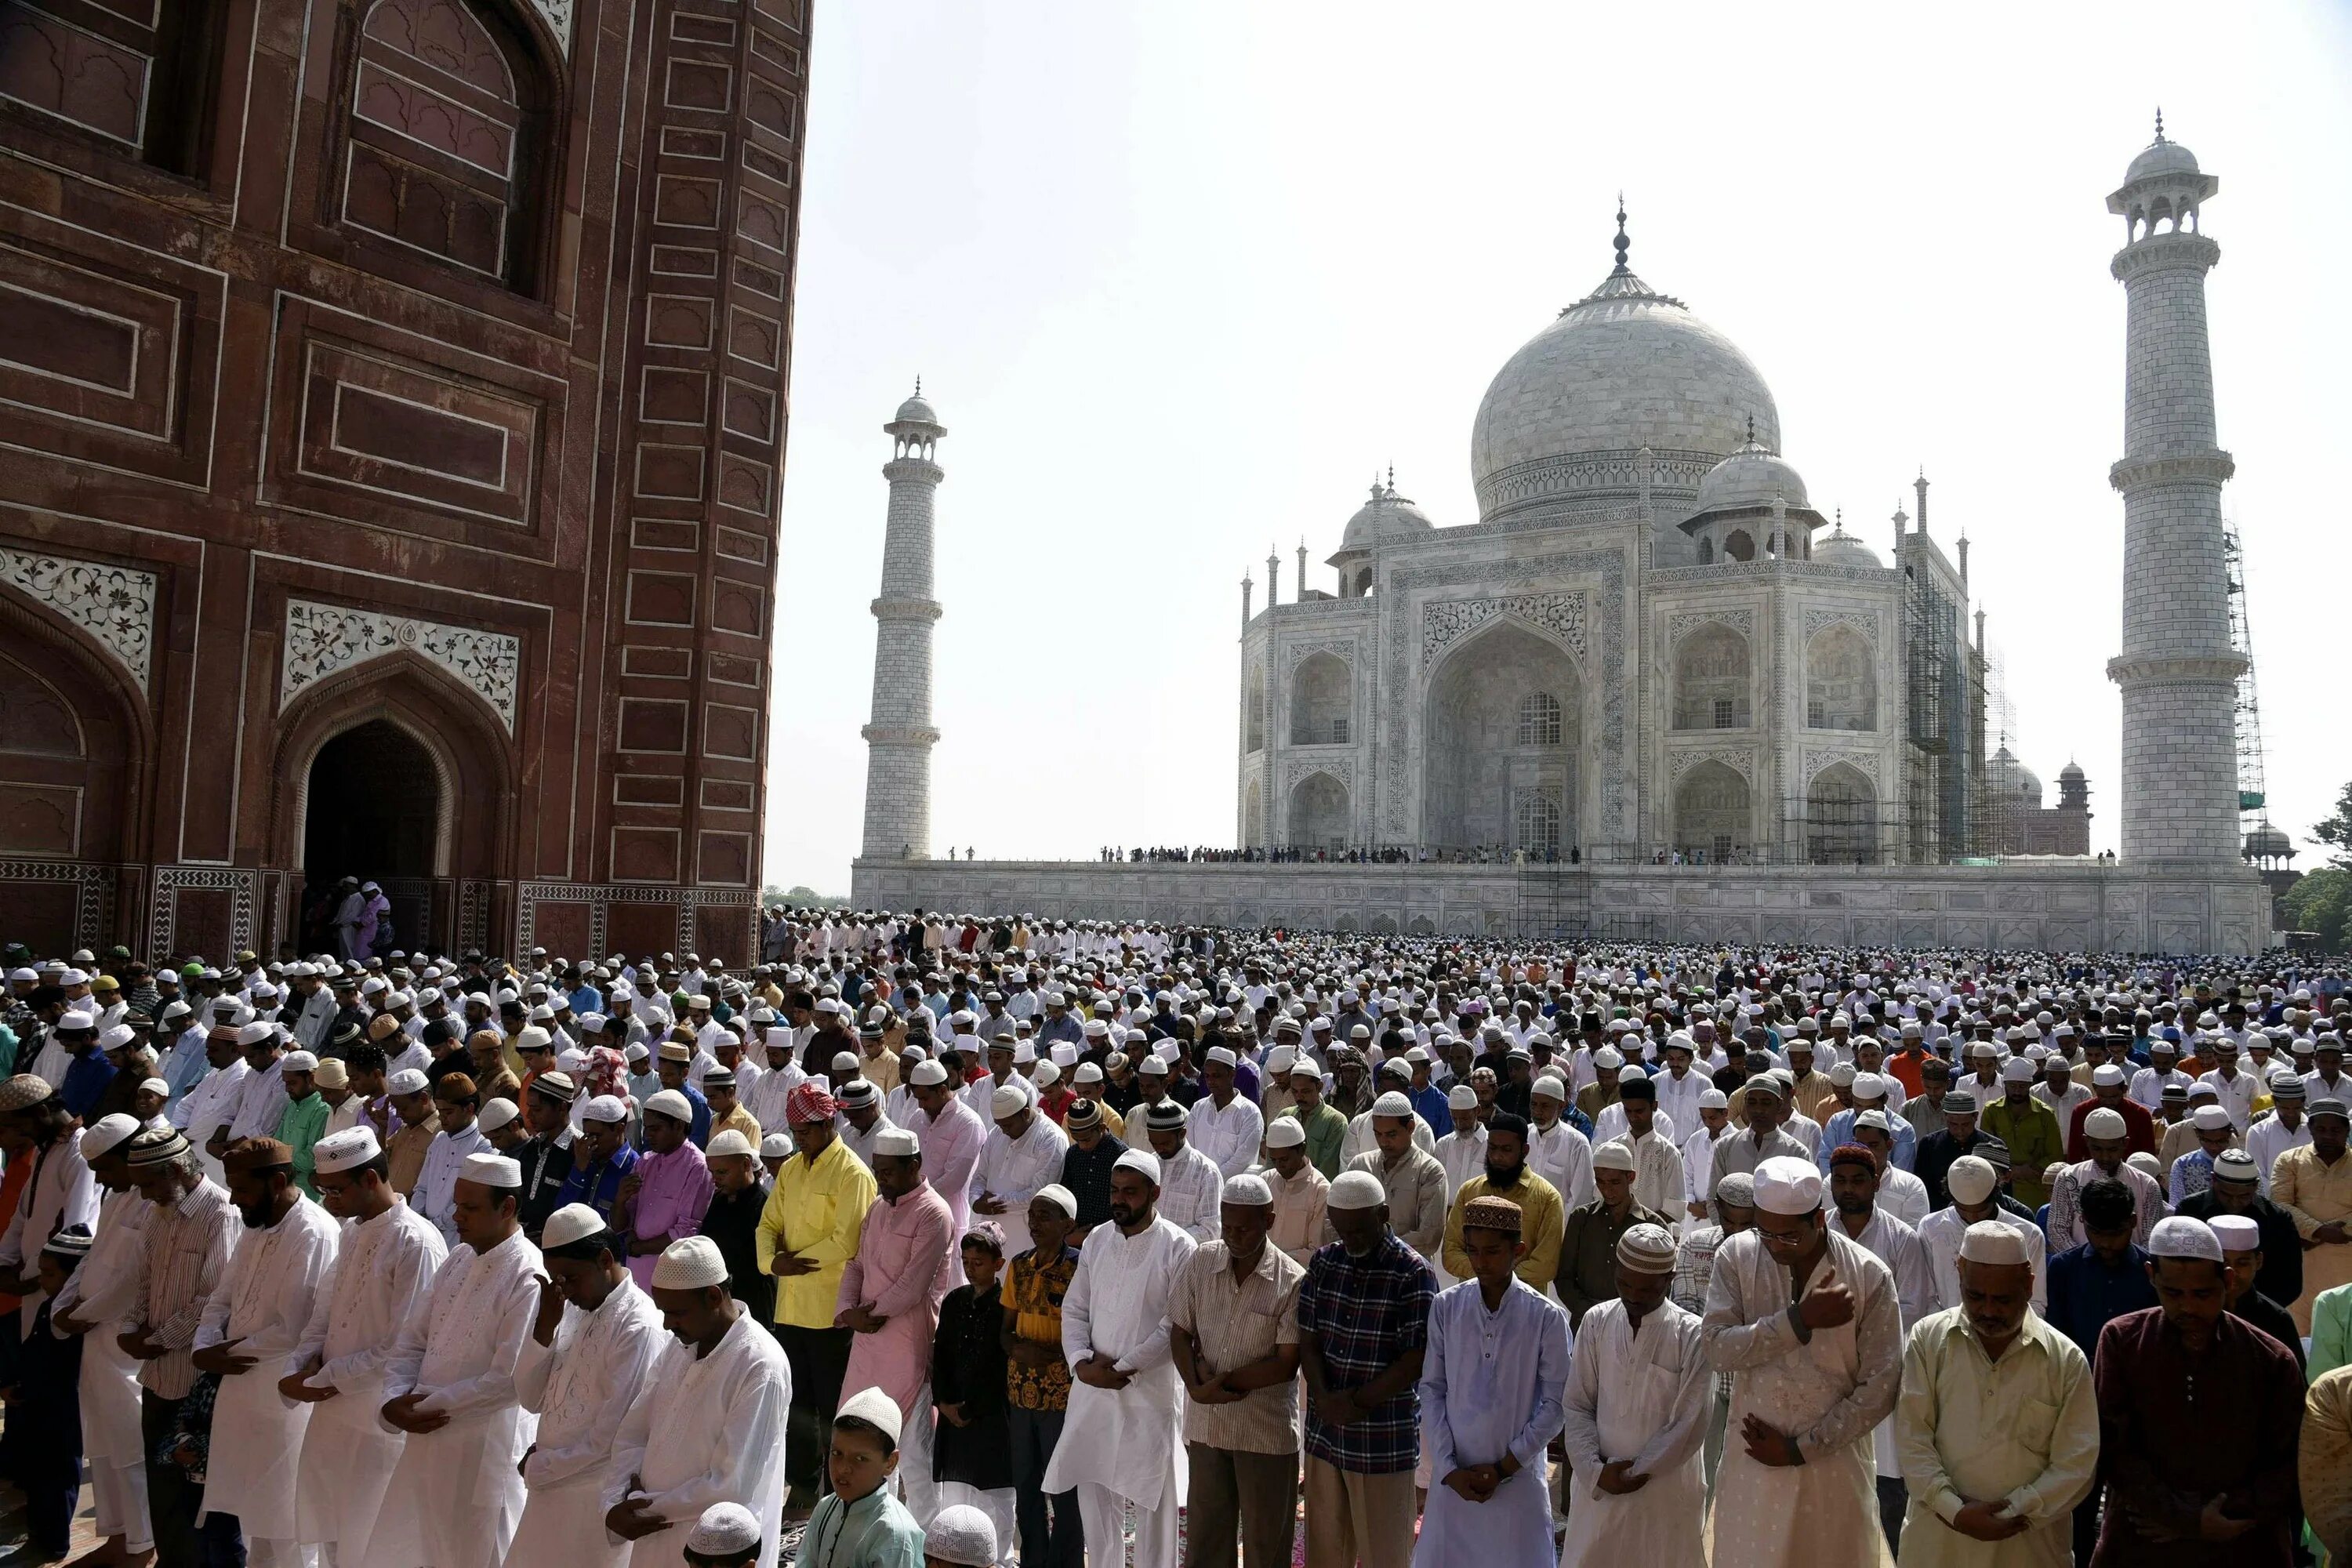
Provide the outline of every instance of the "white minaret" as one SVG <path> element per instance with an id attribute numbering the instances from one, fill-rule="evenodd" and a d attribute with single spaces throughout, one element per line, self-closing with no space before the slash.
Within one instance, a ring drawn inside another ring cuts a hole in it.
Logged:
<path id="1" fill-rule="evenodd" d="M 2123 648 L 2107 671 L 2122 690 L 2121 855 L 2125 861 L 2235 864 L 2239 853 L 2234 683 L 2246 666 L 2231 639 L 2221 489 L 2234 470 L 2231 458 L 2218 447 L 2204 292 L 2206 273 L 2218 262 L 2219 247 L 2202 234 L 2200 207 L 2219 187 L 2185 147 L 2165 139 L 2159 113 L 2154 142 L 2130 163 L 2124 184 L 2106 199 L 2111 213 L 2126 217 L 2127 242 L 2110 268 L 2127 290 L 2126 452 L 2109 475 L 2125 503 Z"/>
<path id="2" fill-rule="evenodd" d="M 878 624 L 870 721 L 861 732 L 870 745 L 862 856 L 874 859 L 929 858 L 930 821 L 929 754 L 940 733 L 931 725 L 932 630 L 943 609 L 933 597 L 934 495 L 944 471 L 932 458 L 936 441 L 947 432 L 920 392 L 920 382 L 884 429 L 894 440 L 894 457 L 882 469 L 890 488 L 880 594 L 869 606 Z"/>

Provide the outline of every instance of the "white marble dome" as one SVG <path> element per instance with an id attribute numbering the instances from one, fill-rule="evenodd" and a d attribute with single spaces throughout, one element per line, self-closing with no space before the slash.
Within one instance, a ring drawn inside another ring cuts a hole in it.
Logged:
<path id="1" fill-rule="evenodd" d="M 1815 538 L 1812 544 L 1811 559 L 1817 563 L 1859 567 L 1882 568 L 1884 563 L 1872 549 L 1859 538 L 1843 531 L 1841 521 L 1832 531 Z"/>
<path id="2" fill-rule="evenodd" d="M 2200 172 L 2195 155 L 2181 143 L 2163 139 L 2159 132 L 2158 139 L 2137 155 L 2129 165 L 2125 183 L 2128 184 L 2148 176 L 2174 174 L 2196 174 Z"/>
<path id="3" fill-rule="evenodd" d="M 1752 438 L 1708 470 L 1700 484 L 1693 515 L 1728 510 L 1769 507 L 1779 499 L 1792 511 L 1810 506 L 1803 480 L 1792 465 Z"/>
<path id="4" fill-rule="evenodd" d="M 1753 437 L 1769 449 L 1780 446 L 1777 407 L 1760 373 L 1737 345 L 1675 300 L 1657 293 L 1621 265 L 1596 291 L 1565 311 L 1521 347 L 1493 378 L 1475 419 L 1472 444 L 1473 478 L 1484 519 L 1508 512 L 1541 498 L 1630 492 L 1635 453 L 1651 448 L 1659 489 L 1689 490 L 1712 459 L 1730 454 Z"/>
<path id="5" fill-rule="evenodd" d="M 1346 525 L 1340 547 L 1342 552 L 1371 549 L 1376 542 L 1403 534 L 1428 531 L 1435 525 L 1413 502 L 1397 492 L 1391 481 L 1384 486 L 1376 482 L 1371 489 L 1370 499 L 1352 515 Z"/>
<path id="6" fill-rule="evenodd" d="M 894 416 L 893 424 L 939 424 L 933 406 L 918 392 L 900 404 Z"/>

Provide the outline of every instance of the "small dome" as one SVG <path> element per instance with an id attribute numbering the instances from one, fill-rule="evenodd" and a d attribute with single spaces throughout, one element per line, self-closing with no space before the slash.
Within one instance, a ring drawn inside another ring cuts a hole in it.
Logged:
<path id="1" fill-rule="evenodd" d="M 1881 569 L 1884 563 L 1866 543 L 1843 530 L 1842 521 L 1830 533 L 1818 537 L 1813 542 L 1811 559 L 1816 563 Z"/>
<path id="2" fill-rule="evenodd" d="M 1753 438 L 1752 432 L 1747 442 L 1707 471 L 1700 482 L 1693 515 L 1748 508 L 1768 508 L 1778 499 L 1793 512 L 1809 507 L 1804 481 L 1792 466 Z"/>
<path id="3" fill-rule="evenodd" d="M 2021 763 L 2017 763 L 2013 774 L 2016 792 L 2025 803 L 2038 809 L 2042 804 L 2044 790 L 2043 783 L 2034 772 Z"/>
<path id="4" fill-rule="evenodd" d="M 920 395 L 919 390 L 901 404 L 895 414 L 893 422 L 902 424 L 919 423 L 935 425 L 940 423 L 932 405 Z"/>
<path id="5" fill-rule="evenodd" d="M 1434 524 L 1411 500 L 1400 496 L 1391 478 L 1389 484 L 1373 483 L 1369 500 L 1350 517 L 1343 534 L 1341 552 L 1369 551 L 1379 540 L 1431 530 Z"/>
<path id="6" fill-rule="evenodd" d="M 2077 762 L 2071 761 L 2062 769 L 2058 776 L 2062 783 L 2084 780 L 2086 775 Z"/>
<path id="7" fill-rule="evenodd" d="M 2151 176 L 2176 174 L 2196 174 L 2200 172 L 2195 155 L 2182 144 L 2164 139 L 2159 132 L 2158 139 L 2133 160 L 2128 168 L 2125 183 L 2128 184 Z"/>
<path id="8" fill-rule="evenodd" d="M 2244 837 L 2243 858 L 2248 859 L 2265 858 L 2290 858 L 2295 853 L 2289 836 L 2266 822 Z"/>

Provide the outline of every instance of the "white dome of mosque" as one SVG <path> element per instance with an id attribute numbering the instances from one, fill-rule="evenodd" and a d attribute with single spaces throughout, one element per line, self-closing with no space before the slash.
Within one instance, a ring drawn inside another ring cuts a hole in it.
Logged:
<path id="1" fill-rule="evenodd" d="M 921 395 L 919 380 L 916 391 L 899 405 L 893 418 L 893 423 L 902 424 L 919 423 L 936 425 L 940 423 L 932 405 Z"/>
<path id="2" fill-rule="evenodd" d="M 1752 437 L 1772 449 L 1780 444 L 1777 407 L 1761 374 L 1738 346 L 1676 300 L 1654 291 L 1627 268 L 1621 211 L 1616 268 L 1593 293 L 1566 310 L 1511 356 L 1489 384 L 1473 426 L 1472 476 L 1485 518 L 1542 496 L 1597 487 L 1564 472 L 1545 482 L 1546 470 L 1570 468 L 1580 459 L 1612 458 L 1630 475 L 1633 455 L 1647 447 L 1663 468 L 1675 459 L 1728 455 Z"/>
<path id="3" fill-rule="evenodd" d="M 2170 174 L 2196 174 L 2200 172 L 2195 155 L 2184 145 L 2163 138 L 2160 118 L 2156 141 L 2137 155 L 2128 167 L 2125 182 L 2126 185 L 2148 176 Z"/>
<path id="4" fill-rule="evenodd" d="M 1377 541 L 1433 529 L 1434 523 L 1410 500 L 1400 495 L 1393 485 L 1393 471 L 1385 486 L 1376 480 L 1371 487 L 1370 499 L 1351 516 L 1344 531 L 1340 548 L 1344 552 L 1371 549 Z"/>
<path id="5" fill-rule="evenodd" d="M 1752 437 L 1710 469 L 1700 482 L 1694 514 L 1748 508 L 1768 508 L 1778 499 L 1792 511 L 1810 506 L 1803 480 L 1793 466 Z"/>
<path id="6" fill-rule="evenodd" d="M 1859 538 L 1843 531 L 1841 518 L 1834 529 L 1827 534 L 1817 537 L 1813 542 L 1811 558 L 1816 563 L 1858 567 L 1881 568 L 1884 564 L 1874 551 Z"/>

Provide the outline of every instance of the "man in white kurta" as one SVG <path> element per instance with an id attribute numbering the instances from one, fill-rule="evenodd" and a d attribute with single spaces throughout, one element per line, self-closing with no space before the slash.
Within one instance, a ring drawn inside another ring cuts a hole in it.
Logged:
<path id="1" fill-rule="evenodd" d="M 79 1387 L 83 1447 L 91 1474 L 97 1533 L 122 1554 L 138 1557 L 154 1548 L 145 1478 L 137 1363 L 121 1349 L 114 1326 L 131 1311 L 141 1289 L 146 1225 L 152 1207 L 136 1191 L 118 1151 L 142 1126 L 134 1118 L 118 1112 L 85 1130 L 80 1149 L 102 1194 L 97 1228 L 89 1254 L 51 1302 L 51 1328 L 83 1337 Z"/>
<path id="2" fill-rule="evenodd" d="M 1220 1207 L 1223 1177 L 1216 1163 L 1189 1142 L 1189 1121 L 1184 1108 L 1171 1098 L 1138 1108 L 1160 1169 L 1154 1212 L 1199 1243 L 1219 1238 L 1221 1232 Z"/>
<path id="3" fill-rule="evenodd" d="M 1907 1334 L 1913 1324 L 1937 1309 L 1929 1254 L 1914 1228 L 1879 1205 L 1877 1185 L 1881 1177 L 1876 1152 L 1861 1144 L 1846 1144 L 1830 1152 L 1829 1188 L 1836 1215 L 1835 1228 L 1884 1263 L 1895 1279 L 1900 1332 Z M 1899 1532 L 1906 1505 L 1900 1461 L 1895 1447 L 1892 1414 L 1873 1429 L 1872 1447 L 1882 1525 L 1891 1550 Z"/>
<path id="4" fill-rule="evenodd" d="M 1091 1568 L 1117 1568 L 1124 1562 L 1122 1502 L 1133 1503 L 1137 1514 L 1135 1568 L 1175 1568 L 1178 1513 L 1185 1497 L 1186 1473 L 1180 1428 L 1181 1390 L 1171 1359 L 1168 1303 L 1197 1240 L 1158 1213 L 1160 1161 L 1149 1152 L 1131 1149 L 1114 1163 L 1109 1223 L 1090 1230 L 1063 1304 L 1063 1347 L 1073 1375 L 1062 1431 L 1041 1484 L 1048 1497 L 1076 1489 Z"/>
<path id="5" fill-rule="evenodd" d="M 539 1310 L 516 1366 L 519 1403 L 539 1419 L 535 1442 L 521 1462 L 528 1500 L 503 1568 L 618 1568 L 628 1553 L 604 1528 L 604 1488 L 617 1432 L 669 1338 L 655 1304 L 614 1254 L 620 1243 L 593 1207 L 573 1203 L 551 1215 L 541 1234 L 542 1264 L 551 1279 L 541 1289 Z"/>
<path id="6" fill-rule="evenodd" d="M 383 1420 L 408 1436 L 368 1546 L 367 1568 L 494 1568 L 503 1562 L 523 1508 L 524 1489 L 518 1465 L 535 1426 L 520 1405 L 514 1373 L 537 1312 L 543 1273 L 541 1254 L 520 1230 L 518 1208 L 521 1177 L 519 1163 L 509 1157 L 482 1152 L 467 1157 L 453 1187 L 452 1223 L 459 1237 L 425 1299 L 404 1321 L 384 1368 Z"/>
<path id="7" fill-rule="evenodd" d="M 728 1293 L 726 1262 L 709 1237 L 693 1237 L 672 1242 L 656 1263 L 650 1293 L 672 1335 L 616 1433 L 602 1487 L 609 1531 L 617 1517 L 651 1528 L 633 1539 L 626 1560 L 630 1568 L 684 1568 L 686 1537 L 705 1509 L 722 1501 L 734 1501 L 750 1510 L 762 1532 L 758 1568 L 775 1568 L 785 1487 L 783 1447 L 792 1393 L 789 1365 L 773 1335 Z"/>
<path id="8" fill-rule="evenodd" d="M 1568 1532 L 1559 1568 L 1614 1568 L 1618 1564 L 1697 1564 L 1706 1562 L 1703 1449 L 1716 1379 L 1702 1346 L 1700 1319 L 1670 1300 L 1676 1246 L 1662 1228 L 1644 1225 L 1629 1228 L 1617 1245 L 1619 1296 L 1588 1310 L 1577 1339 L 1564 1397 L 1563 1445 L 1573 1470 Z"/>
<path id="9" fill-rule="evenodd" d="M 0 1279 L 29 1279 L 36 1272 L 36 1259 L 50 1237 L 71 1226 L 93 1231 L 100 1215 L 100 1190 L 80 1149 L 85 1132 L 52 1085 L 35 1075 L 18 1074 L 0 1084 L 0 1114 L 6 1114 L 30 1145 L 11 1157 L 32 1162 L 33 1169 L 0 1236 Z M 29 1333 L 44 1296 L 37 1288 L 20 1292 L 19 1332 Z"/>
<path id="10" fill-rule="evenodd" d="M 300 1562 L 295 1495 L 310 1407 L 284 1397 L 277 1386 L 284 1363 L 303 1338 L 320 1287 L 336 1257 L 341 1234 L 335 1220 L 293 1184 L 292 1149 L 272 1137 L 231 1142 L 223 1154 L 231 1196 L 246 1226 L 226 1270 L 209 1298 L 193 1343 L 195 1368 L 221 1378 L 212 1417 L 217 1438 L 211 1447 L 199 1524 L 210 1514 L 234 1514 L 244 1535 L 251 1568 L 293 1568 Z"/>
<path id="11" fill-rule="evenodd" d="M 322 1568 L 357 1568 L 407 1438 L 380 1419 L 385 1365 L 402 1325 L 427 1297 L 448 1252 L 440 1233 L 390 1186 L 388 1162 L 373 1127 L 363 1125 L 322 1138 L 313 1149 L 320 1205 L 345 1225 L 333 1267 L 319 1290 L 300 1343 L 288 1359 L 279 1392 L 309 1407 L 296 1502 L 299 1542 L 318 1550 Z"/>
<path id="12" fill-rule="evenodd" d="M 1009 1258 L 1031 1248 L 1027 1219 L 1028 1204 L 1039 1189 L 1058 1183 L 1069 1142 L 1067 1135 L 1014 1085 L 997 1089 L 991 1107 L 998 1115 L 971 1184 L 971 1213 L 975 1219 L 991 1219 L 1004 1232 L 1004 1256 Z M 950 1238 L 951 1252 L 961 1247 L 961 1231 Z"/>
<path id="13" fill-rule="evenodd" d="M 1996 1196 L 1998 1179 L 1992 1164 L 1973 1153 L 1955 1161 L 1946 1175 L 1946 1185 L 1953 1204 L 1928 1215 L 1916 1229 L 1928 1256 L 1930 1280 L 1935 1291 L 1934 1311 L 1959 1307 L 1961 1295 L 1958 1266 L 1964 1235 L 1972 1223 L 1986 1222 L 2006 1224 L 2018 1233 L 2032 1271 L 2032 1304 L 2038 1312 L 2046 1310 L 2045 1258 L 2047 1243 L 2037 1223 L 2000 1208 Z"/>
<path id="14" fill-rule="evenodd" d="M 1260 1107 L 1236 1092 L 1234 1081 L 1236 1057 L 1230 1047 L 1221 1045 L 1210 1047 L 1203 1061 L 1201 1079 L 1209 1091 L 1192 1105 L 1188 1115 L 1190 1142 L 1219 1167 L 1221 1177 L 1239 1174 L 1257 1164 L 1265 1123 Z"/>
<path id="15" fill-rule="evenodd" d="M 1548 1180 L 1561 1195 L 1564 1212 L 1594 1201 L 1597 1191 L 1591 1171 L 1590 1141 L 1561 1116 L 1567 1087 L 1556 1075 L 1538 1079 L 1531 1092 L 1526 1167 Z M 1464 1182 L 1483 1171 L 1483 1137 L 1478 1165 L 1461 1177 Z M 1457 1192 L 1460 1180 L 1449 1184 Z"/>
<path id="16" fill-rule="evenodd" d="M 1843 1234 L 1822 1211 L 1822 1180 L 1813 1162 L 1801 1156 L 1773 1155 L 1755 1169 L 1757 1226 L 1727 1240 L 1717 1254 L 1701 1333 L 1711 1366 L 1735 1375 L 1729 1437 L 1718 1474 L 1712 1542 L 1712 1568 L 1800 1568 L 1817 1563 L 1880 1568 L 1889 1563 L 1877 1506 L 1870 1432 L 1895 1403 L 1902 1340 L 1895 1287 L 1885 1264 Z"/>

